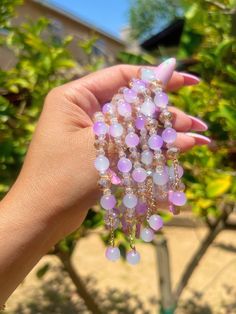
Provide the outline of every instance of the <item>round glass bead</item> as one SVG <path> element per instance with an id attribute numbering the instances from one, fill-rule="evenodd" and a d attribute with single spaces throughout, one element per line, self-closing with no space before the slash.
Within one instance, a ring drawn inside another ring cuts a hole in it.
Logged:
<path id="1" fill-rule="evenodd" d="M 132 250 L 128 252 L 126 256 L 126 259 L 129 264 L 135 265 L 139 263 L 140 259 L 140 255 L 136 250 Z"/>
<path id="2" fill-rule="evenodd" d="M 157 93 L 154 98 L 154 102 L 157 106 L 158 107 L 162 109 L 166 108 L 166 107 L 168 104 L 168 97 L 166 93 L 162 92 L 158 93 Z"/>
<path id="3" fill-rule="evenodd" d="M 145 81 L 152 81 L 156 80 L 156 78 L 155 71 L 151 69 L 147 68 L 142 68 L 141 71 L 141 79 Z"/>
<path id="4" fill-rule="evenodd" d="M 117 261 L 120 257 L 120 251 L 118 247 L 108 246 L 105 252 L 105 254 L 106 258 L 111 261 Z"/>
<path id="5" fill-rule="evenodd" d="M 162 137 L 163 141 L 169 144 L 173 143 L 173 141 L 174 143 L 177 137 L 177 133 L 173 128 L 169 127 L 165 129 L 162 133 Z"/>
<path id="6" fill-rule="evenodd" d="M 139 116 L 135 121 L 135 127 L 139 130 L 141 130 L 145 128 L 145 124 L 146 120 L 145 117 L 141 116 Z"/>
<path id="7" fill-rule="evenodd" d="M 115 123 L 111 125 L 109 129 L 109 132 L 112 137 L 120 137 L 123 133 L 123 129 L 122 125 L 118 123 Z"/>
<path id="8" fill-rule="evenodd" d="M 147 212 L 148 208 L 147 209 L 147 204 L 142 202 L 138 202 L 138 203 L 135 210 L 136 210 L 136 214 L 139 215 L 143 215 Z"/>
<path id="9" fill-rule="evenodd" d="M 163 226 L 163 221 L 161 217 L 162 216 L 160 216 L 156 214 L 152 215 L 151 215 L 148 221 L 149 224 L 152 229 L 156 231 L 162 228 Z"/>
<path id="10" fill-rule="evenodd" d="M 145 92 L 146 88 L 146 85 L 144 81 L 142 80 L 136 79 L 132 81 L 132 90 L 133 90 L 138 93 L 140 93 Z"/>
<path id="11" fill-rule="evenodd" d="M 118 104 L 117 109 L 119 114 L 124 117 L 132 116 L 131 115 L 132 110 L 130 104 L 126 102 L 121 102 L 119 103 Z"/>
<path id="12" fill-rule="evenodd" d="M 132 168 L 132 164 L 130 160 L 128 158 L 124 157 L 123 157 L 119 159 L 117 166 L 120 172 L 124 173 L 128 173 Z"/>
<path id="13" fill-rule="evenodd" d="M 99 155 L 95 160 L 95 167 L 98 171 L 102 172 L 106 171 L 109 167 L 110 163 L 108 159 L 108 158 L 103 155 Z"/>
<path id="14" fill-rule="evenodd" d="M 107 125 L 103 122 L 99 121 L 97 122 L 95 122 L 93 128 L 94 133 L 98 136 L 101 135 L 105 135 L 107 133 L 108 129 Z"/>
<path id="15" fill-rule="evenodd" d="M 144 101 L 140 108 L 140 112 L 144 115 L 149 117 L 153 116 L 154 112 L 155 114 L 156 108 L 154 103 L 153 103 L 151 99 L 148 99 Z"/>
<path id="16" fill-rule="evenodd" d="M 150 150 L 146 150 L 142 152 L 141 155 L 141 162 L 146 165 L 148 165 L 152 164 L 153 158 L 153 154 Z"/>
<path id="17" fill-rule="evenodd" d="M 108 103 L 104 104 L 102 108 L 102 111 L 105 115 L 106 113 L 113 114 L 114 112 L 114 107 L 112 103 Z"/>
<path id="18" fill-rule="evenodd" d="M 110 194 L 108 195 L 103 195 L 101 198 L 100 203 L 103 208 L 107 210 L 113 209 L 115 207 L 116 203 L 116 199 L 114 195 Z"/>
<path id="19" fill-rule="evenodd" d="M 142 240 L 146 242 L 150 242 L 152 241 L 154 237 L 154 233 L 152 229 L 148 228 L 143 228 L 145 229 L 142 229 L 140 236 Z"/>
<path id="20" fill-rule="evenodd" d="M 166 171 L 160 171 L 162 172 L 157 171 L 159 172 L 154 172 L 153 176 L 153 180 L 156 185 L 161 185 L 161 186 L 166 184 L 168 181 L 168 176 Z"/>
<path id="21" fill-rule="evenodd" d="M 125 101 L 130 102 L 128 103 L 132 103 L 136 101 L 137 99 L 137 92 L 135 90 L 127 88 L 126 87 L 123 91 L 123 93 Z"/>
<path id="22" fill-rule="evenodd" d="M 174 205 L 178 206 L 182 206 L 186 204 L 186 197 L 184 192 L 177 191 L 175 192 L 169 193 L 169 201 L 173 203 Z"/>
<path id="23" fill-rule="evenodd" d="M 139 143 L 139 136 L 133 132 L 131 132 L 127 134 L 125 138 L 125 142 L 128 147 L 136 147 Z"/>
<path id="24" fill-rule="evenodd" d="M 156 150 L 160 149 L 162 147 L 163 143 L 163 139 L 161 138 L 162 137 L 156 134 L 153 134 L 153 136 L 152 134 L 148 140 L 148 144 L 151 149 Z"/>
<path id="25" fill-rule="evenodd" d="M 123 204 L 128 208 L 134 208 L 137 204 L 138 200 L 136 196 L 133 194 L 126 194 L 123 198 Z"/>
<path id="26" fill-rule="evenodd" d="M 132 177 L 134 180 L 135 181 L 139 183 L 141 183 L 145 181 L 147 176 L 146 170 L 140 167 L 136 168 L 135 168 L 132 173 Z"/>
<path id="27" fill-rule="evenodd" d="M 175 177 L 175 173 L 174 168 L 172 165 L 168 170 L 170 179 L 174 179 Z M 180 178 L 182 177 L 184 172 L 183 168 L 179 165 L 178 166 L 178 177 Z"/>

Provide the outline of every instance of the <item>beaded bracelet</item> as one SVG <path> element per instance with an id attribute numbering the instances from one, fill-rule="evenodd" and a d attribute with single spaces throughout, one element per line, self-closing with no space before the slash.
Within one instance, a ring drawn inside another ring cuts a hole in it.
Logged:
<path id="1" fill-rule="evenodd" d="M 174 144 L 178 134 L 172 127 L 172 115 L 168 108 L 168 95 L 162 91 L 174 72 L 175 64 L 175 59 L 171 58 L 162 63 L 156 70 L 144 67 L 140 71 L 140 79 L 132 79 L 127 87 L 121 88 L 111 101 L 102 107 L 102 112 L 95 112 L 94 121 L 95 144 L 97 155 L 95 162 L 95 167 L 100 174 L 99 185 L 102 190 L 103 194 L 100 200 L 101 207 L 105 210 L 105 225 L 110 231 L 110 245 L 106 250 L 105 256 L 112 261 L 120 259 L 120 250 L 115 244 L 114 231 L 121 227 L 129 241 L 131 249 L 127 254 L 126 259 L 129 263 L 135 265 L 140 261 L 140 255 L 135 246 L 135 239 L 140 238 L 146 242 L 151 242 L 154 237 L 154 232 L 160 230 L 164 224 L 158 208 L 160 202 L 167 201 L 169 205 L 169 211 L 175 215 L 179 213 L 178 207 L 186 204 L 186 198 L 184 192 L 184 184 L 180 181 L 184 171 L 178 162 L 179 150 Z M 122 201 L 119 206 L 113 191 L 113 186 L 120 187 L 122 194 Z M 112 150 L 112 159 L 109 160 L 110 150 Z"/>

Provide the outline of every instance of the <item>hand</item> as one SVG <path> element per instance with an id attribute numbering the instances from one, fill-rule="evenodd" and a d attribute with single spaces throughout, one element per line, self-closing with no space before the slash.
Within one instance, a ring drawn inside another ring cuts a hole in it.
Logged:
<path id="1" fill-rule="evenodd" d="M 6 233 L 14 225 L 16 238 L 12 239 L 6 236 L 4 244 L 0 242 L 0 250 L 5 253 L 5 259 L 0 260 L 0 268 L 7 265 L 7 258 L 12 257 L 12 264 L 5 268 L 4 276 L 9 283 L 9 289 L 6 288 L 5 281 L 2 285 L 10 293 L 16 284 L 21 281 L 26 274 L 46 251 L 61 238 L 79 227 L 86 215 L 88 208 L 97 202 L 99 192 L 97 186 L 98 175 L 94 167 L 95 151 L 93 144 L 94 140 L 92 129 L 92 118 L 94 113 L 100 110 L 101 104 L 108 102 L 121 86 L 126 86 L 132 77 L 137 77 L 139 66 L 120 65 L 105 69 L 54 89 L 48 94 L 34 135 L 25 159 L 21 172 L 11 190 L 1 202 L 1 215 L 0 220 L 2 227 L 0 234 Z M 204 123 L 189 116 L 175 107 L 170 110 L 175 114 L 174 126 L 178 132 L 185 132 L 192 130 L 204 130 Z M 183 152 L 198 144 L 206 144 L 210 142 L 205 138 L 200 138 L 178 133 L 177 145 Z M 188 75 L 175 72 L 172 77 L 167 87 L 168 92 L 185 85 L 189 85 Z M 23 256 L 24 250 L 31 253 L 26 262 Z M 17 259 L 12 256 L 17 252 L 23 257 Z M 23 266 L 21 272 L 15 264 Z M 36 245 L 36 241 L 41 243 Z"/>

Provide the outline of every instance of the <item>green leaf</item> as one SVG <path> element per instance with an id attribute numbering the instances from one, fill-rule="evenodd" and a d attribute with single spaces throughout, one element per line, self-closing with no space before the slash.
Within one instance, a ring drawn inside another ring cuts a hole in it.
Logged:
<path id="1" fill-rule="evenodd" d="M 213 198 L 218 197 L 222 195 L 227 192 L 231 185 L 232 181 L 232 177 L 228 175 L 225 175 L 220 178 L 214 180 L 209 183 L 206 188 L 206 192 L 208 197 Z"/>
<path id="2" fill-rule="evenodd" d="M 40 279 L 46 274 L 50 267 L 50 265 L 51 264 L 47 263 L 43 266 L 37 271 L 36 276 Z"/>

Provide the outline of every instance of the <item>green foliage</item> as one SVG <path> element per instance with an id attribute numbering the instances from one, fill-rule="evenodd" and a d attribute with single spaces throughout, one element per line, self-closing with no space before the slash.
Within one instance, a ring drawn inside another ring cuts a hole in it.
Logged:
<path id="1" fill-rule="evenodd" d="M 22 4 L 22 0 L 10 0 L 12 1 L 6 0 L 1 0 L 0 5 L 0 29 L 2 28 L 6 28 L 10 26 L 10 22 L 15 13 L 15 6 L 18 5 Z"/>

